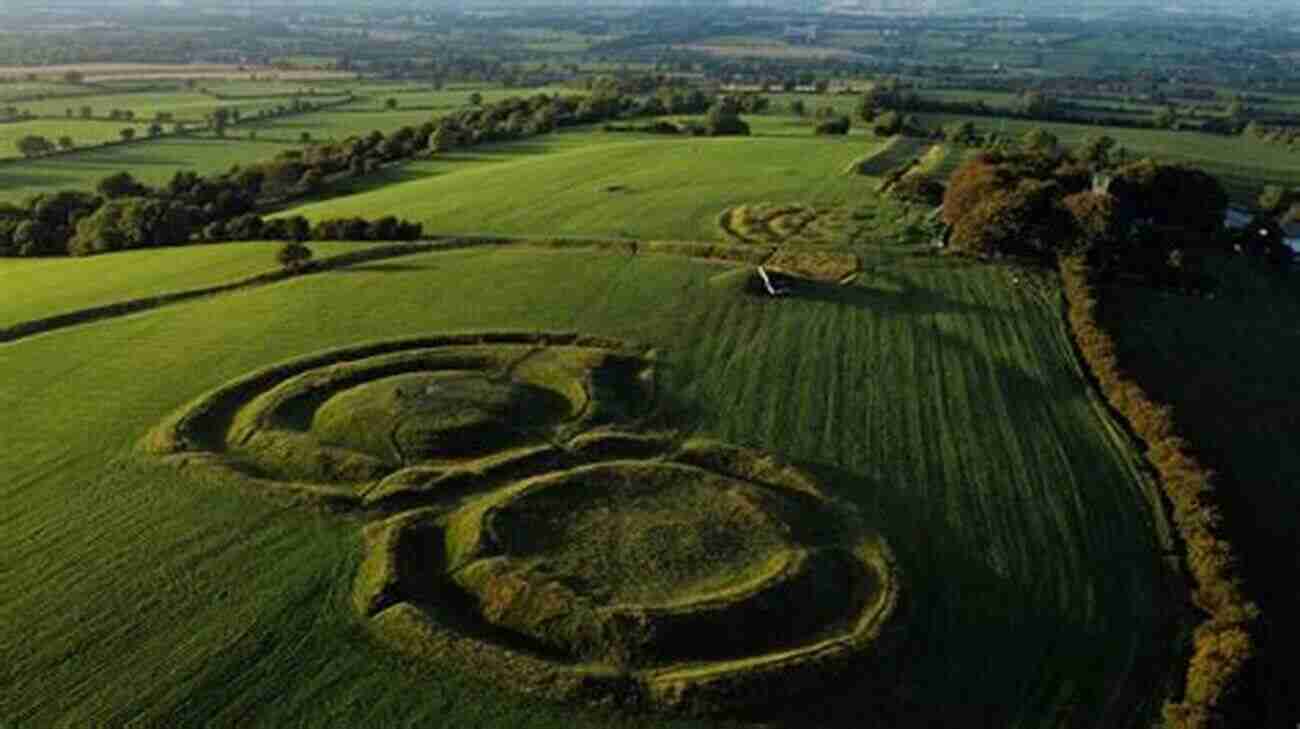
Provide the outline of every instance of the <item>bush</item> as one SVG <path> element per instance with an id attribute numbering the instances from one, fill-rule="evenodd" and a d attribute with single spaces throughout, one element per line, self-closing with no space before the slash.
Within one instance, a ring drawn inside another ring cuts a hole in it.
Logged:
<path id="1" fill-rule="evenodd" d="M 291 241 L 284 244 L 277 252 L 277 260 L 280 265 L 289 270 L 297 270 L 305 266 L 313 256 L 312 250 L 301 242 Z"/>
<path id="2" fill-rule="evenodd" d="M 942 203 L 946 191 L 942 184 L 923 174 L 912 174 L 903 176 L 889 188 L 890 193 L 903 201 L 930 206 L 937 206 Z"/>

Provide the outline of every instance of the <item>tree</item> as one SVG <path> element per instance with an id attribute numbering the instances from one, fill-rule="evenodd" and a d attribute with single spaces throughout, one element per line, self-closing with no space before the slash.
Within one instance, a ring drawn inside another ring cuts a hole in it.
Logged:
<path id="1" fill-rule="evenodd" d="M 128 172 L 123 171 L 106 176 L 99 181 L 95 190 L 102 196 L 111 200 L 130 197 L 140 197 L 147 196 L 150 192 L 149 188 L 138 181 Z"/>
<path id="2" fill-rule="evenodd" d="M 128 142 L 134 139 L 136 132 L 134 128 L 129 127 L 121 129 L 119 133 L 123 141 L 127 141 Z"/>
<path id="3" fill-rule="evenodd" d="M 278 263 L 288 271 L 297 271 L 306 266 L 313 256 L 312 250 L 300 241 L 295 240 L 287 242 L 278 249 L 276 258 Z"/>
<path id="4" fill-rule="evenodd" d="M 1289 191 L 1279 185 L 1268 185 L 1263 188 L 1257 201 L 1259 208 L 1266 213 L 1277 215 L 1292 204 L 1293 200 L 1300 201 L 1300 195 L 1295 191 Z"/>
<path id="5" fill-rule="evenodd" d="M 84 75 L 82 72 L 75 70 L 70 70 L 64 73 L 63 78 L 64 82 L 70 84 L 81 84 L 84 80 Z"/>
<path id="6" fill-rule="evenodd" d="M 399 103 L 397 98 L 390 97 L 386 100 L 385 105 L 388 110 L 397 110 Z"/>
<path id="7" fill-rule="evenodd" d="M 156 137 L 160 136 L 163 132 L 163 128 L 161 124 L 155 122 L 150 124 L 148 128 L 148 132 L 151 137 Z"/>
<path id="8" fill-rule="evenodd" d="M 1025 133 L 1022 139 L 1022 144 L 1026 150 L 1041 154 L 1051 154 L 1055 152 L 1059 142 L 1057 137 L 1041 127 L 1034 127 Z"/>
<path id="9" fill-rule="evenodd" d="M 707 132 L 710 136 L 731 135 L 748 135 L 750 131 L 748 125 L 740 119 L 738 102 L 732 97 L 727 96 L 720 99 L 710 108 L 705 121 Z"/>
<path id="10" fill-rule="evenodd" d="M 302 131 L 300 134 L 300 142 L 304 144 L 309 144 L 312 139 L 312 134 L 308 131 Z"/>
<path id="11" fill-rule="evenodd" d="M 470 94 L 468 98 L 469 102 L 472 106 L 480 106 L 483 102 L 483 97 L 481 93 L 475 91 Z"/>
<path id="12" fill-rule="evenodd" d="M 75 147 L 75 143 L 71 136 L 63 135 L 58 140 L 58 145 L 60 149 L 66 150 L 70 150 Z"/>
<path id="13" fill-rule="evenodd" d="M 36 135 L 26 135 L 16 141 L 15 145 L 20 153 L 25 157 L 33 157 L 49 153 L 55 149 L 54 145 L 44 136 Z"/>
<path id="14" fill-rule="evenodd" d="M 802 99 L 796 98 L 790 102 L 789 107 L 792 114 L 799 117 L 803 117 L 806 112 L 804 101 Z"/>
<path id="15" fill-rule="evenodd" d="M 1212 236 L 1222 225 L 1228 202 L 1227 194 L 1217 179 L 1201 170 L 1177 165 L 1165 165 L 1147 159 L 1124 166 L 1116 171 L 1109 188 L 1134 220 L 1148 220 L 1155 226 Z"/>
<path id="16" fill-rule="evenodd" d="M 1030 255 L 1044 257 L 1057 252 L 1062 244 L 1071 240 L 1072 221 L 1058 204 L 1062 190 L 1054 181 L 1023 179 L 1014 188 L 998 190 L 980 202 L 953 227 L 952 242 L 954 248 L 978 255 Z"/>
<path id="17" fill-rule="evenodd" d="M 1178 119 L 1176 110 L 1171 106 L 1164 106 L 1153 114 L 1153 121 L 1154 125 L 1160 128 L 1171 129 L 1176 126 Z"/>
<path id="18" fill-rule="evenodd" d="M 1100 134 L 1088 134 L 1078 148 L 1077 154 L 1080 159 L 1091 164 L 1095 167 L 1102 168 L 1107 167 L 1111 161 L 1112 151 L 1116 145 L 1116 140 L 1108 135 Z"/>
<path id="19" fill-rule="evenodd" d="M 904 130 L 904 121 L 902 115 L 895 111 L 888 111 L 881 114 L 874 119 L 872 126 L 873 132 L 878 136 L 890 136 L 902 133 Z"/>

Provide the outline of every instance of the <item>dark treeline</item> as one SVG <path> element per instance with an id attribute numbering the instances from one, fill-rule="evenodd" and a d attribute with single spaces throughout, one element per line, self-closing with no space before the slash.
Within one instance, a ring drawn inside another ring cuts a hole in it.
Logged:
<path id="1" fill-rule="evenodd" d="M 408 126 L 386 135 L 380 132 L 284 153 L 271 160 L 210 176 L 178 171 L 167 184 L 153 188 L 138 181 L 126 171 L 102 179 L 95 192 L 67 191 L 37 195 L 21 205 L 0 204 L 0 256 L 84 255 L 135 248 L 182 245 L 190 242 L 268 238 L 285 240 L 326 239 L 410 239 L 417 227 L 387 218 L 376 221 L 329 221 L 305 229 L 306 220 L 262 220 L 256 211 L 323 193 L 331 183 L 370 174 L 391 163 L 486 143 L 520 139 L 571 126 L 662 114 L 710 112 L 706 124 L 720 128 L 716 133 L 741 133 L 737 102 L 725 99 L 714 104 L 703 92 L 667 85 L 648 96 L 627 93 L 627 82 L 601 78 L 586 95 L 538 95 L 479 104 L 416 127 Z"/>

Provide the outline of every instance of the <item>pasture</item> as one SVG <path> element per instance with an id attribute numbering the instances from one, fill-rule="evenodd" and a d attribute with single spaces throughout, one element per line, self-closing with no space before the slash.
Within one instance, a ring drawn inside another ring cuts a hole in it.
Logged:
<path id="1" fill-rule="evenodd" d="M 874 179 L 843 174 L 849 163 L 883 142 L 864 138 L 762 137 L 701 139 L 577 131 L 471 150 L 409 166 L 395 173 L 408 181 L 301 206 L 287 211 L 314 220 L 367 214 L 376 210 L 393 210 L 424 224 L 427 232 L 442 234 L 564 235 L 691 240 L 717 239 L 717 216 L 731 206 L 753 202 L 802 203 L 823 206 L 851 206 L 871 201 Z"/>
<path id="2" fill-rule="evenodd" d="M 0 201 L 17 202 L 35 194 L 70 189 L 89 191 L 104 177 L 125 170 L 131 172 L 138 180 L 155 185 L 166 183 L 177 171 L 191 171 L 201 174 L 224 172 L 234 165 L 269 160 L 285 149 L 295 149 L 302 146 L 295 140 L 292 146 L 274 141 L 248 140 L 245 132 L 235 129 L 230 132 L 231 139 L 218 139 L 212 136 L 167 136 L 114 147 L 83 150 L 67 155 L 10 162 L 0 166 Z M 124 125 L 98 123 L 115 130 Z"/>
<path id="3" fill-rule="evenodd" d="M 221 245 L 130 251 L 116 255 L 87 258 L 0 259 L 0 277 L 4 282 L 6 302 L 0 313 L 0 329 L 22 322 L 123 301 L 221 284 L 276 269 L 275 245 L 270 243 L 234 243 Z M 357 249 L 365 244 L 329 242 L 312 242 L 310 246 L 318 258 Z"/>
<path id="4" fill-rule="evenodd" d="M 34 120 L 0 124 L 0 158 L 12 158 L 21 156 L 16 146 L 17 141 L 24 137 L 32 135 L 43 136 L 54 144 L 63 136 L 69 136 L 77 146 L 91 145 L 120 140 L 121 129 L 132 128 L 136 135 L 141 137 L 147 134 L 147 126 L 128 122 L 116 122 L 69 120 Z"/>
<path id="5" fill-rule="evenodd" d="M 350 609 L 349 589 L 362 555 L 358 518 L 293 507 L 200 470 L 179 471 L 136 450 L 140 438 L 188 400 L 259 368 L 294 357 L 369 340 L 486 329 L 568 330 L 638 342 L 660 350 L 657 389 L 672 428 L 772 451 L 801 464 L 892 545 L 905 578 L 899 652 L 818 698 L 765 716 L 765 725 L 856 727 L 890 712 L 924 724 L 951 725 L 976 714 L 997 726 L 1149 726 L 1172 666 L 1161 550 L 1166 529 L 1131 450 L 1093 398 L 1066 341 L 1054 282 L 1017 286 L 1004 268 L 914 254 L 909 247 L 881 246 L 855 286 L 813 285 L 783 302 L 754 298 L 715 283 L 726 267 L 668 256 L 492 247 L 420 255 L 313 275 L 0 345 L 8 378 L 0 402 L 11 424 L 0 459 L 6 508 L 0 533 L 0 569 L 10 587 L 0 597 L 0 716 L 24 725 L 312 726 L 411 725 L 550 727 L 706 727 L 713 723 L 580 710 L 522 696 L 447 667 L 398 656 L 369 638 Z M 136 269 L 151 277 L 145 255 L 208 254 L 219 249 L 144 252 Z M 881 681 L 907 689 L 887 700 L 871 689 Z"/>

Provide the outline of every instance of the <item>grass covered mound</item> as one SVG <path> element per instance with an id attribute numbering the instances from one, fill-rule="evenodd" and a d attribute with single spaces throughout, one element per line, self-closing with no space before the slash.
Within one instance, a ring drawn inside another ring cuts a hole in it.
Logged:
<path id="1" fill-rule="evenodd" d="M 419 372 L 389 377 L 355 387 L 333 397 L 315 412 L 311 429 L 322 442 L 370 454 L 388 462 L 411 464 L 447 456 L 469 455 L 490 450 L 529 431 L 560 420 L 572 413 L 571 403 L 561 395 L 543 387 L 473 372 L 453 371 Z"/>
<path id="2" fill-rule="evenodd" d="M 607 460 L 535 476 L 449 504 L 408 513 L 370 527 L 367 534 L 368 553 L 355 584 L 354 603 L 384 641 L 405 652 L 448 662 L 556 700 L 593 702 L 697 714 L 725 713 L 811 691 L 879 650 L 877 639 L 897 600 L 898 578 L 889 549 L 853 509 L 826 497 L 811 477 L 762 453 L 709 442 L 670 447 L 658 459 Z"/>
<path id="3" fill-rule="evenodd" d="M 428 485 L 430 474 L 460 474 L 462 481 L 533 460 L 588 429 L 647 415 L 653 403 L 653 368 L 642 352 L 629 350 L 620 343 L 570 334 L 506 333 L 440 336 L 350 347 L 264 368 L 200 397 L 153 430 L 146 441 L 146 449 L 189 467 L 216 468 L 239 481 L 359 505 L 368 491 L 403 492 L 406 497 Z"/>

